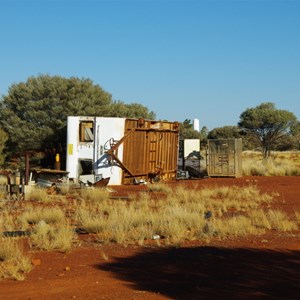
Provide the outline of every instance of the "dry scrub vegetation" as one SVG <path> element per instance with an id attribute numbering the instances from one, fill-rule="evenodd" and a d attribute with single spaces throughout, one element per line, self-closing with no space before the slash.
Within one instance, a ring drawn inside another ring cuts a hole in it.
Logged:
<path id="1" fill-rule="evenodd" d="M 22 280 L 25 278 L 25 274 L 29 272 L 32 268 L 31 260 L 28 256 L 23 253 L 21 244 L 18 240 L 6 238 L 0 238 L 0 278 L 12 278 L 18 280 Z"/>
<path id="2" fill-rule="evenodd" d="M 263 160 L 261 152 L 248 151 L 244 151 L 242 159 L 243 159 L 243 174 L 247 176 L 300 176 L 300 151 L 272 152 L 270 158 Z"/>
<path id="3" fill-rule="evenodd" d="M 250 185 L 246 187 L 222 187 L 187 190 L 180 186 L 174 189 L 167 185 L 161 184 L 154 184 L 149 187 L 147 192 L 132 195 L 129 201 L 109 199 L 109 196 L 103 197 L 101 190 L 93 190 L 90 199 L 86 199 L 79 204 L 74 217 L 78 226 L 90 233 L 96 234 L 98 241 L 102 243 L 114 242 L 123 244 L 134 243 L 144 244 L 146 240 L 159 238 L 160 243 L 171 244 L 177 244 L 184 241 L 206 239 L 213 237 L 222 238 L 229 236 L 243 236 L 249 234 L 262 234 L 268 230 L 287 231 L 297 230 L 299 222 L 295 221 L 296 215 L 291 220 L 284 212 L 271 209 L 271 203 L 275 195 L 261 193 L 257 187 Z M 98 192 L 100 201 L 95 201 Z"/>
<path id="4" fill-rule="evenodd" d="M 30 259 L 22 252 L 22 244 L 26 241 L 32 251 L 70 251 L 73 245 L 81 246 L 76 232 L 84 232 L 89 234 L 95 243 L 110 243 L 148 245 L 154 240 L 158 246 L 177 245 L 187 241 L 203 240 L 207 241 L 212 238 L 222 239 L 232 236 L 260 235 L 270 230 L 283 232 L 298 230 L 300 225 L 300 211 L 296 212 L 291 216 L 272 208 L 272 203 L 277 195 L 262 193 L 254 183 L 243 187 L 231 186 L 204 188 L 198 188 L 196 181 L 194 187 L 187 189 L 183 185 L 151 184 L 126 198 L 115 198 L 109 189 L 86 188 L 70 190 L 67 195 L 50 195 L 39 189 L 33 192 L 33 200 L 15 201 L 0 200 L 0 278 L 14 278 L 22 281 L 26 272 L 30 271 L 31 267 Z M 13 232 L 20 232 L 24 235 L 18 239 L 6 236 Z"/>

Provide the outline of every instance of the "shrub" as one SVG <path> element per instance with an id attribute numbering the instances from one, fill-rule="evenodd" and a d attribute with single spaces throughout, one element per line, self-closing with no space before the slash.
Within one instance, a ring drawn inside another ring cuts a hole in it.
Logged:
<path id="1" fill-rule="evenodd" d="M 295 215 L 296 221 L 299 227 L 300 225 L 300 211 L 295 211 Z"/>
<path id="2" fill-rule="evenodd" d="M 273 152 L 269 159 L 263 159 L 261 154 L 256 152 L 246 151 L 243 154 L 243 174 L 247 176 L 300 176 L 300 170 L 299 165 L 300 152 Z"/>
<path id="3" fill-rule="evenodd" d="M 65 219 L 65 217 L 64 213 L 60 208 L 54 207 L 49 207 L 51 208 L 45 207 L 31 207 L 23 213 L 19 218 L 22 223 L 35 224 L 43 220 L 44 222 L 48 224 L 53 223 L 63 223 Z"/>
<path id="4" fill-rule="evenodd" d="M 18 280 L 24 280 L 26 274 L 32 269 L 32 265 L 29 257 L 24 255 L 21 245 L 18 241 L 7 238 L 0 238 L 0 280 L 6 278 L 12 278 Z"/>
<path id="5" fill-rule="evenodd" d="M 34 201 L 45 202 L 50 202 L 52 200 L 51 196 L 47 193 L 47 189 L 39 187 L 33 187 L 30 193 L 30 199 Z"/>
<path id="6" fill-rule="evenodd" d="M 49 251 L 50 250 L 58 250 L 64 252 L 70 251 L 72 244 L 72 242 L 75 237 L 74 231 L 68 224 L 64 224 L 59 226 L 50 225 L 43 221 L 40 221 L 36 226 L 33 231 L 30 238 L 32 246 L 40 249 Z"/>
<path id="7" fill-rule="evenodd" d="M 254 210 L 249 212 L 248 214 L 251 220 L 252 225 L 256 227 L 257 228 L 266 229 L 268 230 L 272 228 L 267 214 L 264 210 L 260 209 L 256 210 Z"/>
<path id="8" fill-rule="evenodd" d="M 6 209 L 0 210 L 0 232 L 3 231 L 10 231 L 15 230 L 15 221 L 14 223 L 15 218 L 8 209 L 4 208 Z"/>
<path id="9" fill-rule="evenodd" d="M 80 194 L 83 199 L 89 202 L 93 202 L 97 203 L 105 201 L 109 199 L 110 195 L 110 194 L 106 189 L 96 188 L 90 188 L 88 189 L 82 189 Z"/>
<path id="10" fill-rule="evenodd" d="M 142 193 L 131 197 L 131 201 L 115 200 L 105 200 L 99 205 L 88 205 L 84 202 L 77 212 L 76 217 L 78 224 L 91 233 L 96 233 L 99 242 L 106 243 L 111 241 L 122 244 L 133 243 L 143 244 L 145 240 L 158 236 L 168 243 L 178 243 L 183 240 L 192 240 L 214 236 L 219 237 L 232 236 L 241 236 L 249 234 L 260 234 L 270 229 L 281 230 L 292 230 L 293 226 L 280 227 L 271 219 L 269 214 L 260 209 L 260 205 L 271 202 L 274 196 L 270 194 L 263 193 L 255 186 L 251 185 L 243 187 L 232 186 L 228 187 L 218 187 L 198 189 L 186 189 L 182 186 L 174 189 L 162 188 L 160 183 L 159 187 L 146 194 Z"/>
<path id="11" fill-rule="evenodd" d="M 289 231 L 296 230 L 297 228 L 297 224 L 288 218 L 286 214 L 284 212 L 280 211 L 270 210 L 267 215 L 272 229 L 279 231 Z"/>

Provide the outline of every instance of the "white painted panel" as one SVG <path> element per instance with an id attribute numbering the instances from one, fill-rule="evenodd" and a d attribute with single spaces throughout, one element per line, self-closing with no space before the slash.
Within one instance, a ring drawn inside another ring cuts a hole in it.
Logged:
<path id="1" fill-rule="evenodd" d="M 66 171 L 70 172 L 68 173 L 69 178 L 76 178 L 77 176 L 77 169 L 78 153 L 77 149 L 78 139 L 78 130 L 77 130 L 79 122 L 79 117 L 73 117 L 73 116 L 67 118 L 67 150 L 66 148 L 67 153 L 66 160 Z"/>
<path id="2" fill-rule="evenodd" d="M 95 128 L 96 139 L 95 140 L 95 149 L 94 162 L 95 160 L 94 168 L 95 174 L 104 178 L 110 177 L 109 185 L 117 185 L 121 184 L 122 178 L 122 170 L 115 162 L 111 161 L 109 156 L 104 152 L 109 150 L 112 144 L 117 142 L 124 136 L 125 124 L 125 118 L 106 118 L 96 117 Z M 123 161 L 123 143 L 118 147 L 118 151 L 117 155 L 120 161 Z"/>
<path id="3" fill-rule="evenodd" d="M 73 179 L 77 180 L 79 175 L 78 173 L 79 169 L 79 159 L 88 159 L 93 160 L 94 146 L 94 142 L 80 142 L 79 137 L 80 121 L 93 121 L 95 117 L 68 116 L 67 121 L 67 150 L 66 169 L 69 173 L 69 179 Z"/>
<path id="4" fill-rule="evenodd" d="M 110 177 L 109 185 L 119 185 L 122 181 L 122 170 L 115 162 L 111 161 L 109 156 L 104 152 L 110 149 L 111 145 L 115 142 L 119 141 L 124 135 L 125 125 L 125 118 L 86 117 L 78 116 L 69 116 L 67 122 L 67 160 L 66 169 L 69 173 L 69 178 L 77 181 L 79 177 L 79 161 L 82 159 L 88 159 L 92 161 L 94 173 L 97 179 Z M 93 127 L 94 138 L 94 142 L 79 142 L 80 121 L 94 121 L 94 129 Z M 123 145 L 121 144 L 118 148 L 118 157 L 122 162 L 123 158 Z"/>
<path id="5" fill-rule="evenodd" d="M 188 157 L 193 155 L 193 153 L 198 154 L 199 156 L 200 150 L 200 140 L 198 139 L 185 139 L 184 142 L 184 158 L 188 158 Z"/>

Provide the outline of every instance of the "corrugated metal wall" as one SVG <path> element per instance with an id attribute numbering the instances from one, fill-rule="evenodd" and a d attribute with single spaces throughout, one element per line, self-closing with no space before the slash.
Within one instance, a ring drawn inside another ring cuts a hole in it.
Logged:
<path id="1" fill-rule="evenodd" d="M 128 135 L 124 140 L 123 160 L 122 162 L 132 174 L 125 171 L 123 173 L 123 184 L 132 183 L 132 177 L 148 180 L 149 173 L 154 173 L 161 169 L 160 176 L 165 180 L 175 178 L 177 169 L 178 145 L 178 132 L 179 128 L 177 122 L 150 121 L 141 119 L 127 119 L 125 125 L 125 131 L 124 136 Z"/>

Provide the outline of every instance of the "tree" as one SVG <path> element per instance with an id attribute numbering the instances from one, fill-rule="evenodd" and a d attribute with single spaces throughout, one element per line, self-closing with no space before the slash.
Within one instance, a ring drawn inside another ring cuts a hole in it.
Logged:
<path id="1" fill-rule="evenodd" d="M 262 150 L 263 156 L 264 158 L 268 158 L 275 145 L 276 141 L 283 136 L 291 134 L 290 130 L 295 124 L 297 120 L 294 114 L 288 111 L 284 110 L 280 110 L 276 109 L 275 104 L 270 102 L 266 102 L 259 105 L 253 108 L 249 108 L 244 111 L 240 116 L 240 120 L 238 126 L 242 129 L 248 134 L 254 137 L 258 142 Z"/>
<path id="2" fill-rule="evenodd" d="M 255 149 L 259 147 L 259 145 L 256 140 L 254 140 L 252 136 L 248 134 L 245 130 L 243 130 L 237 126 L 223 126 L 225 127 L 221 127 L 215 128 L 209 132 L 207 138 L 210 139 L 235 139 L 242 138 L 243 142 L 243 149 L 246 150 L 250 150 Z"/>
<path id="3" fill-rule="evenodd" d="M 8 89 L 8 94 L 1 99 L 0 104 L 0 124 L 9 136 L 7 143 L 12 155 L 22 155 L 26 150 L 43 151 L 46 155 L 44 166 L 47 166 L 54 161 L 55 153 L 61 153 L 63 158 L 66 147 L 66 134 L 67 116 L 75 115 L 90 116 L 114 117 L 151 118 L 156 116 L 153 112 L 149 112 L 147 108 L 138 103 L 126 104 L 120 101 L 113 101 L 111 95 L 102 89 L 99 85 L 95 85 L 90 79 L 80 79 L 76 77 L 66 78 L 58 76 L 40 75 L 36 77 L 31 77 L 25 82 L 14 84 Z"/>
<path id="4" fill-rule="evenodd" d="M 275 146 L 275 150 L 282 151 L 295 150 L 300 149 L 300 123 L 298 120 L 290 129 L 290 134 L 284 136 L 276 140 Z"/>
<path id="5" fill-rule="evenodd" d="M 300 121 L 298 121 L 292 126 L 291 127 L 291 132 L 293 140 L 293 149 L 300 149 Z"/>
<path id="6" fill-rule="evenodd" d="M 66 121 L 68 115 L 96 115 L 107 116 L 112 102 L 110 93 L 105 92 L 99 85 L 94 85 L 92 81 L 88 79 L 81 79 L 73 77 L 68 79 L 58 76 L 41 75 L 37 77 L 31 77 L 24 83 L 13 84 L 9 89 L 8 94 L 1 99 L 0 106 L 0 123 L 9 136 L 8 145 L 12 155 L 21 154 L 27 150 L 43 151 L 51 156 L 52 161 L 54 161 L 55 152 L 61 153 L 65 151 L 66 135 Z"/>
<path id="7" fill-rule="evenodd" d="M 157 117 L 153 111 L 149 111 L 148 108 L 138 103 L 134 103 L 126 104 L 124 102 L 120 101 L 116 101 L 114 102 L 113 102 L 110 108 L 110 116 L 112 117 L 116 117 L 137 118 L 141 118 L 153 120 Z"/>
<path id="8" fill-rule="evenodd" d="M 3 165 L 5 160 L 5 156 L 4 152 L 5 144 L 8 138 L 6 133 L 1 127 L 0 130 L 0 166 L 2 166 Z"/>
<path id="9" fill-rule="evenodd" d="M 201 134 L 201 139 L 204 140 L 205 139 L 206 140 L 208 136 L 208 132 L 209 132 L 207 127 L 205 126 L 203 126 L 200 132 Z"/>
<path id="10" fill-rule="evenodd" d="M 215 128 L 208 133 L 208 139 L 228 139 L 237 138 L 241 138 L 241 129 L 237 126 L 223 126 L 225 127 L 221 127 Z"/>
<path id="11" fill-rule="evenodd" d="M 208 133 L 208 139 L 235 139 L 242 138 L 243 140 L 243 150 L 254 149 L 260 146 L 259 145 L 256 140 L 254 140 L 252 136 L 251 136 L 244 130 L 243 130 L 237 126 L 223 126 L 225 127 L 221 127 L 215 128 Z"/>
<path id="12" fill-rule="evenodd" d="M 201 148 L 204 149 L 206 148 L 208 136 L 208 132 L 209 132 L 207 127 L 205 126 L 204 125 L 200 131 L 200 132 Z"/>
<path id="13" fill-rule="evenodd" d="M 192 122 L 190 119 L 186 119 L 181 123 L 180 124 L 179 130 L 180 132 L 180 138 L 183 139 L 200 139 L 201 137 L 201 133 L 196 130 L 194 130 Z"/>

